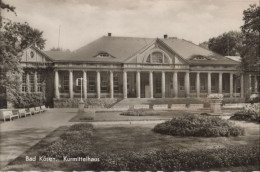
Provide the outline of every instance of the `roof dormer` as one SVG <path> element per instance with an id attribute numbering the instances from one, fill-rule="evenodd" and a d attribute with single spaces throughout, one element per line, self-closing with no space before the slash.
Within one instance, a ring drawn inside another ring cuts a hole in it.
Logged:
<path id="1" fill-rule="evenodd" d="M 94 57 L 101 58 L 115 58 L 108 53 L 103 51 L 101 52 L 100 52 Z"/>

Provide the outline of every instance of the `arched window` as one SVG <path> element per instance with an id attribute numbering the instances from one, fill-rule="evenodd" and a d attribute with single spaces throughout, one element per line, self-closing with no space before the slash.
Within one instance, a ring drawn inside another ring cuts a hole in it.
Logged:
<path id="1" fill-rule="evenodd" d="M 155 51 L 150 54 L 148 56 L 146 60 L 147 63 L 170 63 L 168 58 L 166 54 L 160 51 Z"/>

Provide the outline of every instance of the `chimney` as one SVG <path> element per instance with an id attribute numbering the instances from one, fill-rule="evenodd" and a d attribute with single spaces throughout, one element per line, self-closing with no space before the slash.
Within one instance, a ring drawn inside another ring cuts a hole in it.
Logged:
<path id="1" fill-rule="evenodd" d="M 167 39 L 168 37 L 168 35 L 166 33 L 164 36 L 164 39 Z"/>
<path id="2" fill-rule="evenodd" d="M 111 37 L 113 35 L 110 33 L 108 33 L 108 36 Z"/>

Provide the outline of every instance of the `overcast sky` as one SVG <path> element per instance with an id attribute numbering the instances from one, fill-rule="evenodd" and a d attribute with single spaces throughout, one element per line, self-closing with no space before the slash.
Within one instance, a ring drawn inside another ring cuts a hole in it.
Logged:
<path id="1" fill-rule="evenodd" d="M 45 33 L 43 35 L 47 40 L 45 50 L 58 46 L 58 41 L 59 25 L 61 26 L 60 39 L 60 47 L 67 49 L 74 50 L 110 32 L 115 36 L 146 37 L 153 37 L 151 38 L 162 37 L 165 33 L 166 35 L 185 39 L 193 42 L 197 44 L 207 40 L 210 38 L 231 30 L 240 30 L 240 27 L 243 23 L 242 17 L 243 10 L 248 8 L 250 4 L 259 4 L 259 0 L 2 0 L 16 7 L 17 17 L 12 13 L 3 11 L 2 15 L 14 21 L 24 22 L 28 22 L 30 26 L 37 28 Z"/>

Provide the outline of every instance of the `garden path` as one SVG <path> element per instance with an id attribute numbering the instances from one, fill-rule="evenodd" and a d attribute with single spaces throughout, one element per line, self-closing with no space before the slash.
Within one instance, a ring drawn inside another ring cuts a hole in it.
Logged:
<path id="1" fill-rule="evenodd" d="M 76 115 L 76 109 L 50 109 L 46 112 L 42 113 L 31 116 L 32 117 L 28 116 L 25 118 L 16 119 L 12 121 L 8 121 L 0 124 L 0 131 L 1 129 L 0 138 L 0 169 L 7 165 L 10 161 L 14 159 L 31 147 L 37 143 L 51 132 L 57 128 L 63 125 L 70 125 L 75 123 L 68 122 L 72 117 Z"/>

